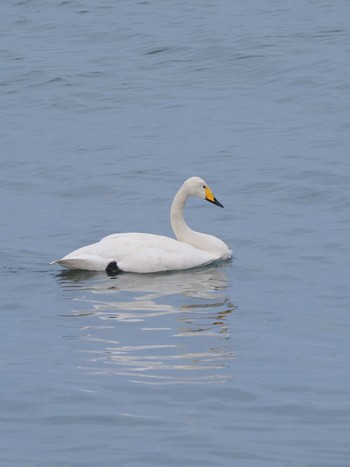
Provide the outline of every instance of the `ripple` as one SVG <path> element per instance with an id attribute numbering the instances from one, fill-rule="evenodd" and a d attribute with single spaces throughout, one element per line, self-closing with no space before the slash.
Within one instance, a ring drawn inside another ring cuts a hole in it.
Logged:
<path id="1" fill-rule="evenodd" d="M 227 382 L 230 378 L 228 369 L 234 356 L 230 343 L 230 328 L 229 317 L 235 307 L 226 294 L 227 277 L 223 268 L 213 267 L 207 269 L 159 275 L 145 275 L 123 274 L 114 278 L 106 278 L 106 274 L 70 275 L 65 274 L 58 276 L 65 291 L 74 292 L 71 303 L 75 306 L 67 316 L 77 320 L 79 331 L 75 337 L 81 344 L 78 349 L 82 359 L 81 366 L 82 370 L 94 375 L 115 376 L 126 378 L 134 383 L 155 384 L 210 384 Z M 98 321 L 108 322 L 109 326 L 101 326 Z M 76 295 L 83 292 L 83 296 Z"/>

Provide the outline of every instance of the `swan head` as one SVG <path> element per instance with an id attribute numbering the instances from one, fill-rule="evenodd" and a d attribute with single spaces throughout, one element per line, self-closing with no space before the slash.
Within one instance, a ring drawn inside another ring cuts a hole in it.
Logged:
<path id="1" fill-rule="evenodd" d="M 183 185 L 186 191 L 189 196 L 195 196 L 208 201 L 214 204 L 223 208 L 224 206 L 217 200 L 209 187 L 205 181 L 199 177 L 191 177 L 185 181 Z"/>

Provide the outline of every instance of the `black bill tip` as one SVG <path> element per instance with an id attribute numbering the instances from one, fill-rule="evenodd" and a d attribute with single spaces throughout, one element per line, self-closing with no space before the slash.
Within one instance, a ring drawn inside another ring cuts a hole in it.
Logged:
<path id="1" fill-rule="evenodd" d="M 222 208 L 224 208 L 224 207 L 214 196 L 214 199 L 212 200 L 208 198 L 206 198 L 206 200 Z"/>

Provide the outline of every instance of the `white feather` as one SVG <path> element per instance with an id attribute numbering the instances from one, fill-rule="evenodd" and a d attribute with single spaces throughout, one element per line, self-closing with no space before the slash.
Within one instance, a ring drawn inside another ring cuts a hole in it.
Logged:
<path id="1" fill-rule="evenodd" d="M 171 209 L 171 224 L 177 239 L 153 234 L 135 233 L 126 233 L 112 234 L 93 244 L 78 249 L 70 253 L 61 259 L 53 262 L 70 269 L 101 271 L 105 270 L 110 263 L 115 261 L 119 269 L 126 272 L 147 273 L 176 270 L 184 270 L 208 264 L 221 259 L 228 259 L 231 255 L 231 251 L 224 242 L 213 236 L 193 231 L 186 224 L 183 217 L 183 210 L 188 196 L 197 196 L 220 205 L 204 181 L 198 177 L 192 177 L 185 182 L 175 196 Z"/>

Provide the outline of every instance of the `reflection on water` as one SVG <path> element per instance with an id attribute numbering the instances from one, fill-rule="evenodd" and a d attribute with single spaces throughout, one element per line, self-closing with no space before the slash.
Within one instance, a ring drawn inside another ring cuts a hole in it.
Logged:
<path id="1" fill-rule="evenodd" d="M 84 354 L 82 367 L 95 374 L 104 375 L 119 375 L 135 382 L 159 384 L 226 382 L 229 378 L 229 365 L 233 355 L 231 346 L 228 317 L 235 308 L 228 296 L 228 286 L 225 265 L 189 271 L 164 274 L 141 275 L 133 274 L 123 274 L 113 277 L 107 277 L 104 273 L 64 272 L 57 275 L 64 290 L 71 293 L 74 306 L 68 316 L 78 319 L 80 332 L 77 338 L 85 344 L 78 350 Z"/>

